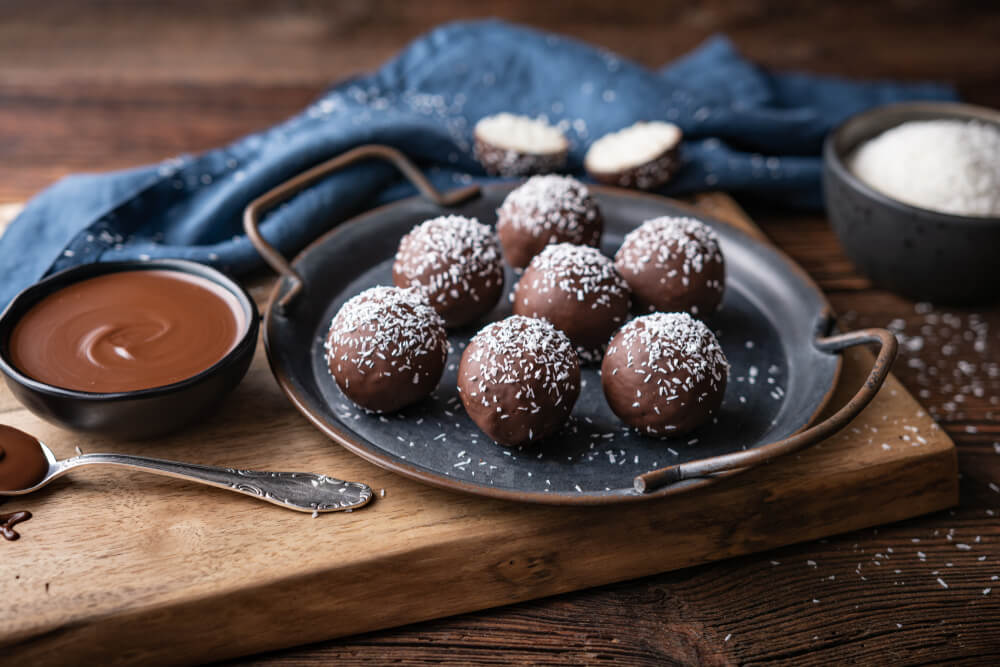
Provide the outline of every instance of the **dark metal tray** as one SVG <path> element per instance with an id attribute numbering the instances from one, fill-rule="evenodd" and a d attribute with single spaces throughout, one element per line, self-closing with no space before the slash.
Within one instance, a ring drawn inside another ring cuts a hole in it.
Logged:
<path id="1" fill-rule="evenodd" d="M 495 223 L 495 210 L 516 182 L 438 194 L 401 155 L 384 147 L 362 147 L 309 171 L 252 203 L 246 214 L 247 232 L 263 255 L 283 276 L 274 289 L 264 319 L 264 339 L 274 376 L 295 406 L 323 432 L 351 451 L 373 463 L 421 481 L 459 491 L 514 500 L 559 504 L 603 504 L 663 496 L 705 485 L 816 442 L 841 428 L 871 399 L 887 373 L 895 351 L 895 337 L 881 329 L 827 337 L 833 322 L 825 296 L 801 269 L 774 248 L 734 228 L 666 198 L 605 187 L 591 187 L 606 219 L 602 250 L 611 256 L 626 233 L 648 218 L 664 215 L 693 215 L 713 226 L 720 236 L 727 265 L 727 287 L 722 309 L 707 322 L 717 332 L 732 368 L 724 402 L 715 422 L 682 439 L 652 439 L 626 428 L 607 407 L 596 367 L 583 367 L 581 396 L 564 431 L 538 446 L 506 449 L 482 434 L 465 413 L 455 388 L 457 363 L 469 338 L 485 323 L 511 313 L 507 298 L 482 322 L 450 335 L 452 350 L 443 380 L 430 398 L 395 415 L 371 415 L 355 407 L 341 392 L 327 371 L 322 345 L 332 317 L 345 301 L 370 286 L 392 284 L 391 265 L 400 238 L 419 222 L 446 212 L 476 217 L 489 224 Z M 425 194 L 378 208 L 339 226 L 302 251 L 290 265 L 261 238 L 256 225 L 262 212 L 325 174 L 351 162 L 378 156 L 395 162 Z M 806 430 L 827 403 L 836 384 L 841 366 L 840 348 L 872 341 L 883 345 L 869 380 L 853 400 L 830 418 Z M 508 293 L 517 278 L 508 270 Z"/>

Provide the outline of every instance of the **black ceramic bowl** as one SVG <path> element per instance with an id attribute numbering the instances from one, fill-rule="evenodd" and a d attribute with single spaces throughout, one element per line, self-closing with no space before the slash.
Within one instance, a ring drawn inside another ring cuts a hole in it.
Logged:
<path id="1" fill-rule="evenodd" d="M 1000 248 L 1000 218 L 967 217 L 936 212 L 903 203 L 875 190 L 858 179 L 848 169 L 846 159 L 861 143 L 907 121 L 943 119 L 976 120 L 1000 125 L 1000 111 L 956 103 L 915 102 L 883 106 L 853 116 L 829 134 L 824 145 L 823 166 L 823 186 L 828 217 L 848 256 L 875 284 L 915 299 L 951 304 L 981 304 L 1000 300 L 1000 273 L 997 269 L 997 255 Z"/>
<path id="2" fill-rule="evenodd" d="M 31 411 L 40 417 L 68 429 L 128 439 L 152 438 L 180 428 L 208 412 L 242 380 L 253 357 L 259 330 L 259 315 L 255 303 L 241 286 L 210 266 L 182 260 L 157 260 L 153 261 L 130 261 L 81 265 L 47 277 L 16 296 L 0 317 L 0 367 L 12 392 Z M 31 306 L 58 289 L 81 280 L 114 272 L 153 269 L 179 271 L 212 281 L 233 294 L 241 305 L 247 318 L 247 329 L 238 343 L 223 359 L 201 373 L 179 382 L 150 389 L 113 393 L 93 393 L 66 389 L 39 382 L 22 373 L 10 363 L 9 344 L 14 325 Z"/>

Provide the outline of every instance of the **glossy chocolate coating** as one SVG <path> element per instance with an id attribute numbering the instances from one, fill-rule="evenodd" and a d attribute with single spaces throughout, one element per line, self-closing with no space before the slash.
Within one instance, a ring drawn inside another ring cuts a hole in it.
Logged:
<path id="1" fill-rule="evenodd" d="M 516 287 L 513 309 L 514 314 L 545 319 L 567 334 L 584 362 L 598 361 L 611 336 L 627 319 L 630 307 L 630 291 L 627 284 L 614 268 L 612 261 L 595 248 L 568 244 L 556 244 L 548 246 L 532 260 Z"/>
<path id="2" fill-rule="evenodd" d="M 461 326 L 478 320 L 495 306 L 503 292 L 504 272 L 500 246 L 494 231 L 476 220 L 458 216 L 442 216 L 424 222 L 405 235 L 400 243 L 393 266 L 393 283 L 399 287 L 419 287 L 427 296 L 431 306 L 441 315 L 447 327 Z"/>
<path id="3" fill-rule="evenodd" d="M 437 386 L 443 372 L 448 352 L 447 336 L 442 319 L 430 305 L 425 294 L 415 288 L 380 287 L 369 288 L 346 302 L 333 319 L 325 344 L 327 365 L 330 373 L 346 396 L 360 407 L 373 412 L 392 412 L 423 399 Z"/>
<path id="4" fill-rule="evenodd" d="M 512 446 L 535 442 L 559 430 L 568 417 L 580 393 L 580 369 L 576 353 L 566 335 L 544 320 L 523 317 L 515 315 L 487 326 L 471 339 L 462 356 L 458 373 L 458 390 L 468 415 L 486 434 L 500 444 Z"/>
<path id="5" fill-rule="evenodd" d="M 546 175 L 533 177 L 508 195 L 498 210 L 497 231 L 507 262 L 516 268 L 524 268 L 546 245 L 565 242 L 598 247 L 603 229 L 603 219 L 596 202 L 582 183 L 568 176 Z"/>
<path id="6" fill-rule="evenodd" d="M 229 291 L 211 281 L 189 273 L 157 269 L 115 272 L 83 280 L 59 289 L 32 306 L 17 322 L 10 337 L 10 358 L 14 366 L 27 376 L 55 387 L 95 393 L 113 393 L 161 387 L 193 377 L 222 360 L 246 333 L 248 323 L 241 304 Z"/>
<path id="7" fill-rule="evenodd" d="M 725 392 L 729 365 L 714 335 L 705 324 L 684 313 L 656 313 L 633 319 L 616 334 L 609 345 L 602 364 L 602 384 L 609 406 L 624 422 L 645 434 L 656 436 L 671 436 L 685 434 L 705 423 L 720 407 Z"/>
<path id="8" fill-rule="evenodd" d="M 628 283 L 633 292 L 633 304 L 639 312 L 688 312 L 699 317 L 706 317 L 714 312 L 722 300 L 725 282 L 725 265 L 717 235 L 708 225 L 691 218 L 662 217 L 649 220 L 626 236 L 615 258 L 615 267 Z"/>

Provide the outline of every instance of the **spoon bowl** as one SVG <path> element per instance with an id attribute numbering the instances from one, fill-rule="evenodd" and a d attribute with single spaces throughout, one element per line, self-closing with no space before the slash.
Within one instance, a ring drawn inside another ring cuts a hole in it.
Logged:
<path id="1" fill-rule="evenodd" d="M 39 490 L 70 469 L 69 466 L 59 472 L 53 470 L 59 467 L 59 463 L 51 449 L 39 441 L 37 443 L 48 463 L 48 470 L 43 478 L 39 482 L 32 486 L 24 489 L 12 490 L 6 490 L 0 489 L 0 497 L 26 495 Z"/>

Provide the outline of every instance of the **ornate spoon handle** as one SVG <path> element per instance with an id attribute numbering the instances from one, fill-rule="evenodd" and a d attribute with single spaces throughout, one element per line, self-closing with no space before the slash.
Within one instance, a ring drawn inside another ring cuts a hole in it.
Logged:
<path id="1" fill-rule="evenodd" d="M 363 483 L 346 481 L 318 474 L 293 472 L 275 472 L 216 467 L 136 456 L 108 453 L 95 453 L 81 455 L 55 463 L 50 477 L 58 477 L 73 468 L 85 465 L 102 464 L 120 466 L 165 476 L 193 481 L 249 495 L 294 510 L 306 512 L 326 512 L 361 508 L 373 498 L 372 489 Z"/>

